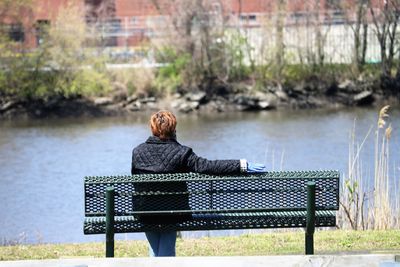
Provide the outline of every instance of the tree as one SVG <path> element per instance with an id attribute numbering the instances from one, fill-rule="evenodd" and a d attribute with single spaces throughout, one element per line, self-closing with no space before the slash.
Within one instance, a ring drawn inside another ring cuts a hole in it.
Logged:
<path id="1" fill-rule="evenodd" d="M 86 26 L 80 5 L 76 5 L 77 1 L 71 1 L 68 5 L 60 9 L 55 20 L 51 24 L 41 29 L 43 32 L 43 42 L 36 48 L 27 52 L 16 50 L 18 45 L 9 40 L 5 43 L 5 39 L 1 39 L 0 51 L 3 56 L 6 52 L 8 56 L 2 57 L 0 73 L 0 90 L 4 93 L 12 95 L 27 100 L 35 100 L 39 99 L 46 100 L 53 97 L 64 97 L 95 94 L 100 93 L 108 89 L 109 85 L 108 79 L 105 75 L 101 57 L 92 50 L 85 49 L 86 35 Z"/>
<path id="2" fill-rule="evenodd" d="M 46 94 L 60 94 L 65 96 L 74 95 L 87 95 L 96 94 L 108 89 L 109 82 L 104 73 L 104 66 L 101 54 L 96 53 L 96 50 L 85 48 L 87 28 L 80 6 L 72 2 L 59 11 L 58 15 L 52 26 L 49 28 L 48 37 L 44 44 L 39 50 L 48 57 L 46 60 L 46 67 L 50 69 L 55 75 L 53 88 L 47 88 Z"/>
<path id="3" fill-rule="evenodd" d="M 354 29 L 353 27 L 354 37 L 354 60 L 357 67 L 358 72 L 362 72 L 364 66 L 366 61 L 366 54 L 368 42 L 367 40 L 368 34 L 368 22 L 366 17 L 368 8 L 370 4 L 370 0 L 357 0 L 356 8 L 356 24 Z"/>
<path id="4" fill-rule="evenodd" d="M 0 79 L 0 93 L 12 94 L 19 93 L 19 85 L 27 79 L 27 73 L 21 68 L 26 66 L 29 59 L 24 50 L 24 41 L 25 33 L 29 30 L 24 25 L 31 20 L 32 14 L 32 0 L 2 0 L 0 3 Z"/>
<path id="5" fill-rule="evenodd" d="M 284 66 L 284 37 L 283 33 L 284 27 L 284 19 L 286 15 L 286 0 L 277 0 L 277 7 L 276 28 L 276 49 L 275 62 L 277 69 L 277 73 L 276 73 L 278 80 L 280 80 L 282 75 L 282 71 Z"/>
<path id="6" fill-rule="evenodd" d="M 353 35 L 353 39 L 354 41 L 353 46 L 352 63 L 354 67 L 356 74 L 362 73 L 366 60 L 366 55 L 368 44 L 368 32 L 369 30 L 368 11 L 370 7 L 370 0 L 353 0 L 351 1 L 343 1 L 339 7 L 344 17 L 346 24 L 350 29 Z"/>
<path id="7" fill-rule="evenodd" d="M 87 26 L 92 27 L 92 30 L 96 36 L 100 31 L 100 38 L 95 38 L 90 41 L 97 45 L 95 41 L 97 41 L 101 47 L 108 45 L 116 45 L 117 39 L 115 36 L 111 37 L 105 36 L 110 30 L 114 30 L 109 27 L 114 27 L 119 25 L 112 25 L 120 23 L 115 18 L 116 11 L 115 0 L 104 0 L 100 1 L 96 0 L 85 0 L 85 14 Z"/>
<path id="8" fill-rule="evenodd" d="M 307 3 L 309 4 L 312 16 L 310 17 L 312 18 L 311 23 L 313 26 L 314 33 L 313 34 L 315 40 L 311 54 L 309 57 L 313 65 L 314 69 L 321 67 L 325 62 L 325 49 L 327 37 L 331 28 L 331 22 L 324 24 L 323 22 L 329 17 L 329 13 L 337 9 L 337 6 L 332 4 L 324 7 L 329 9 L 322 12 L 324 9 L 321 5 L 322 5 L 323 1 L 319 0 L 314 0 Z M 315 49 L 317 51 L 312 51 Z"/>
<path id="9" fill-rule="evenodd" d="M 177 0 L 171 1 L 167 8 L 161 5 L 164 2 L 157 0 L 152 0 L 152 2 L 164 19 L 163 25 L 155 25 L 156 34 L 162 38 L 153 38 L 152 43 L 157 50 L 161 51 L 166 48 L 173 48 L 176 52 L 177 57 L 182 57 L 187 59 L 185 68 L 183 68 L 182 77 L 183 87 L 190 88 L 201 86 L 205 84 L 205 89 L 211 88 L 209 85 L 216 79 L 226 81 L 227 68 L 226 59 L 226 47 L 227 43 L 225 25 L 227 19 L 224 15 L 224 6 L 222 1 L 197 0 L 193 1 Z"/>
<path id="10" fill-rule="evenodd" d="M 377 8 L 371 6 L 370 10 L 372 17 L 373 22 L 375 29 L 375 33 L 378 40 L 380 46 L 381 64 L 382 78 L 386 79 L 391 77 L 391 71 L 393 66 L 394 60 L 394 56 L 397 51 L 395 46 L 397 41 L 397 32 L 398 22 L 400 15 L 400 0 L 385 0 L 382 5 Z"/>

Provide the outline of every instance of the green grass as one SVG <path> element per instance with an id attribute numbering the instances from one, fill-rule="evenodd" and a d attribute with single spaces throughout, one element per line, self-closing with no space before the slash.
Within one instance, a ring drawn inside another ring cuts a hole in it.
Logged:
<path id="1" fill-rule="evenodd" d="M 304 232 L 300 231 L 293 232 L 280 232 L 257 234 L 253 234 L 231 237 L 217 237 L 194 239 L 178 239 L 177 246 L 177 256 L 238 256 L 304 254 Z M 315 254 L 371 253 L 380 253 L 384 252 L 395 253 L 400 253 L 400 230 L 370 231 L 349 231 L 336 230 L 332 231 L 317 231 L 315 235 Z M 104 257 L 104 253 L 105 247 L 104 243 L 86 243 L 82 244 L 50 244 L 6 246 L 0 247 L 0 260 L 48 259 L 53 259 L 69 257 Z M 115 257 L 147 257 L 147 245 L 146 241 L 116 241 Z"/>

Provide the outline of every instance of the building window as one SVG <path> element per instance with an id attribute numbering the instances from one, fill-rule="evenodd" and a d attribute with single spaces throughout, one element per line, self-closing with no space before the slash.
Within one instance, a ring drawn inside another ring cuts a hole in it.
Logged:
<path id="1" fill-rule="evenodd" d="M 131 17 L 130 22 L 131 25 L 138 25 L 139 23 L 137 22 L 139 22 L 137 17 L 136 16 L 132 16 L 134 17 Z"/>
<path id="2" fill-rule="evenodd" d="M 255 21 L 256 19 L 256 15 L 249 15 L 248 18 L 249 21 Z"/>
<path id="3" fill-rule="evenodd" d="M 11 41 L 18 42 L 24 42 L 25 38 L 24 28 L 23 28 L 22 24 L 7 24 L 1 26 L 2 30 L 2 32 L 8 36 Z"/>
<path id="4" fill-rule="evenodd" d="M 120 33 L 122 29 L 121 26 L 121 20 L 119 19 L 112 19 L 107 22 L 108 29 L 110 33 Z"/>
<path id="5" fill-rule="evenodd" d="M 325 7 L 326 9 L 331 10 L 341 9 L 342 1 L 340 0 L 326 0 Z"/>
<path id="6" fill-rule="evenodd" d="M 310 18 L 310 15 L 308 13 L 304 12 L 297 11 L 292 13 L 291 12 L 290 18 L 290 22 L 297 24 L 299 23 L 303 23 L 307 22 Z"/>
<path id="7" fill-rule="evenodd" d="M 240 15 L 240 20 L 249 21 L 255 21 L 256 19 L 256 15 Z"/>
<path id="8" fill-rule="evenodd" d="M 39 46 L 43 43 L 46 36 L 47 36 L 49 25 L 50 27 L 50 21 L 48 20 L 38 20 L 35 25 L 36 37 L 36 44 Z"/>

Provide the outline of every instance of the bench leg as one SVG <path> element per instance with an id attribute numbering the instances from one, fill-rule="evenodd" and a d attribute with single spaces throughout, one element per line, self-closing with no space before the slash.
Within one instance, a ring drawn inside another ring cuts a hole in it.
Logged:
<path id="1" fill-rule="evenodd" d="M 114 201 L 115 189 L 112 187 L 107 187 L 106 190 L 106 257 L 114 257 L 114 213 L 115 199 Z"/>
<path id="2" fill-rule="evenodd" d="M 305 244 L 305 254 L 308 255 L 313 255 L 314 253 L 314 243 L 315 221 L 315 182 L 308 182 L 307 185 L 307 219 L 306 223 Z"/>

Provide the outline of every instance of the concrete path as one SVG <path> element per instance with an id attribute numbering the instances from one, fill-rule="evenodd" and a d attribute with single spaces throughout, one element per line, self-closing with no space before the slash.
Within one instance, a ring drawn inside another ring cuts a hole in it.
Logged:
<path id="1" fill-rule="evenodd" d="M 397 256 L 388 254 L 371 254 L 367 255 L 338 255 L 306 256 L 298 255 L 290 256 L 247 256 L 243 257 L 239 256 L 235 257 L 187 257 L 165 258 L 78 258 L 70 259 L 48 260 L 9 261 L 0 262 L 0 267 L 96 267 L 157 267 L 225 267 L 283 267 L 289 266 L 300 267 L 323 266 L 336 267 L 343 266 L 350 267 L 354 266 L 377 267 L 400 267 L 400 262 L 395 262 Z"/>

